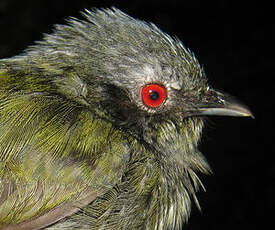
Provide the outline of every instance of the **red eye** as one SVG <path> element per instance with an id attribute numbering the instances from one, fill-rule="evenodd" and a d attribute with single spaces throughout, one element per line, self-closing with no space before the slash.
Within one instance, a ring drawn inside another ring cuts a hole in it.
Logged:
<path id="1" fill-rule="evenodd" d="M 152 108 L 155 108 L 160 106 L 166 98 L 167 96 L 165 88 L 163 86 L 156 84 L 150 84 L 143 87 L 141 94 L 142 98 L 142 99 L 145 105 Z"/>

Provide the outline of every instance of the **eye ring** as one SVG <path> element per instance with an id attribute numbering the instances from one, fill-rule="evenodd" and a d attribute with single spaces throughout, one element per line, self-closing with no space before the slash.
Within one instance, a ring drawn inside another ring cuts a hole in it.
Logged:
<path id="1" fill-rule="evenodd" d="M 163 104 L 163 103 L 167 97 L 167 93 L 165 87 L 159 84 L 153 83 L 151 84 L 145 85 L 142 89 L 141 94 L 142 100 L 144 104 L 148 107 L 152 108 L 156 108 Z"/>

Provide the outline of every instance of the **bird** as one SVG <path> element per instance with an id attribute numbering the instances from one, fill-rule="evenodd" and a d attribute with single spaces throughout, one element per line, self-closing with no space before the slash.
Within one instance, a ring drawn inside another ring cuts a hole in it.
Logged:
<path id="1" fill-rule="evenodd" d="M 64 25 L 55 25 L 53 33 L 45 34 L 42 40 L 29 47 L 21 54 L 0 60 L 0 230 L 55 229 L 83 229 L 126 230 L 132 229 L 152 230 L 171 229 L 180 230 L 190 215 L 192 202 L 199 207 L 199 203 L 196 194 L 200 188 L 205 189 L 198 175 L 211 173 L 211 169 L 198 147 L 205 121 L 208 116 L 230 116 L 253 117 L 251 111 L 244 105 L 228 94 L 213 88 L 209 84 L 204 70 L 193 53 L 176 37 L 172 37 L 159 29 L 156 25 L 136 19 L 114 8 L 83 10 L 81 19 L 70 17 Z"/>

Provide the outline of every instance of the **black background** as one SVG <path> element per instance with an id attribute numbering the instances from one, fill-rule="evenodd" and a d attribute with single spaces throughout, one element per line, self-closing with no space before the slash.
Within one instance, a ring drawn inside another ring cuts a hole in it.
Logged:
<path id="1" fill-rule="evenodd" d="M 200 1 L 196 0 L 182 1 L 170 0 L 166 1 L 154 0 L 111 1 L 103 0 L 79 0 L 75 1 L 55 0 L 42 1 L 32 0 L 0 0 L 0 58 L 9 57 L 20 53 L 29 45 L 42 38 L 42 33 L 48 33 L 52 31 L 52 25 L 58 23 L 65 23 L 64 18 L 71 16 L 80 17 L 79 11 L 85 8 L 115 6 L 134 17 L 144 20 L 153 22 L 164 31 L 181 39 L 185 45 L 193 51 L 205 68 L 210 84 L 215 88 L 220 89 L 234 95 L 250 107 L 257 119 L 222 117 L 212 117 L 208 120 L 200 148 L 206 156 L 214 171 L 214 175 L 201 177 L 208 192 L 202 192 L 198 194 L 202 210 L 201 214 L 194 206 L 190 220 L 184 229 L 230 229 L 266 226 L 274 209 L 274 185 L 275 169 L 273 165 L 273 151 L 271 147 L 274 134 L 273 102 L 274 98 L 273 71 L 274 66 L 273 49 L 274 35 L 273 6 L 269 5 L 263 1 L 234 1 L 222 0 Z"/>

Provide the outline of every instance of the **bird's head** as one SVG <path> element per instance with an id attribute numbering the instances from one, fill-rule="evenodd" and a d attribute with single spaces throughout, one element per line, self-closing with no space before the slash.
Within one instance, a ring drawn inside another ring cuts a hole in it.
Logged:
<path id="1" fill-rule="evenodd" d="M 54 81 L 58 89 L 63 95 L 87 106 L 101 117 L 110 121 L 118 128 L 125 128 L 133 134 L 140 135 L 154 123 L 170 120 L 179 124 L 187 117 L 210 115 L 252 116 L 248 109 L 236 102 L 228 95 L 213 89 L 208 85 L 204 71 L 191 51 L 185 48 L 179 40 L 171 37 L 158 29 L 155 25 L 136 20 L 116 9 L 92 12 L 88 11 L 84 14 L 87 21 L 81 21 L 73 18 L 69 21 L 69 25 L 64 26 L 58 25 L 54 34 L 46 35 L 45 39 L 33 48 L 30 48 L 28 52 L 32 58 L 36 56 L 39 68 L 43 67 L 47 71 L 55 72 L 56 77 Z"/>

